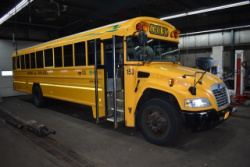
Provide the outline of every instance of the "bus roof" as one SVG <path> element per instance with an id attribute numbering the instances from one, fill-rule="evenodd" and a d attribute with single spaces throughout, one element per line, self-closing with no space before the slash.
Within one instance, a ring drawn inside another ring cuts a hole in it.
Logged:
<path id="1" fill-rule="evenodd" d="M 148 22 L 161 25 L 175 30 L 175 27 L 168 23 L 164 21 L 157 18 L 149 17 L 136 17 L 136 18 L 114 23 L 100 27 L 78 33 L 63 37 L 43 43 L 26 48 L 19 50 L 18 49 L 18 53 L 27 50 L 27 49 L 32 50 L 41 50 L 49 48 L 53 46 L 60 46 L 64 45 L 68 43 L 72 43 L 76 41 L 80 41 L 80 40 L 84 41 L 97 38 L 105 39 L 104 35 L 110 36 L 114 35 L 118 35 L 122 33 L 125 35 L 125 31 L 127 35 L 132 35 L 135 30 L 135 25 L 139 22 Z M 13 56 L 17 55 L 15 51 L 12 55 Z M 130 26 L 133 25 L 133 27 Z M 33 52 L 35 51 L 30 51 Z"/>

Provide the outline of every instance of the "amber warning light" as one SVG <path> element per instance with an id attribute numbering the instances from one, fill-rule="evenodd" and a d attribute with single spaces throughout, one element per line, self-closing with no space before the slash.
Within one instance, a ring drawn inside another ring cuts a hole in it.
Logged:
<path id="1" fill-rule="evenodd" d="M 174 79 L 169 79 L 169 85 L 171 88 L 174 84 Z"/>
<path id="2" fill-rule="evenodd" d="M 176 31 L 172 31 L 170 35 L 172 39 L 173 38 L 178 38 L 179 37 L 179 33 Z"/>

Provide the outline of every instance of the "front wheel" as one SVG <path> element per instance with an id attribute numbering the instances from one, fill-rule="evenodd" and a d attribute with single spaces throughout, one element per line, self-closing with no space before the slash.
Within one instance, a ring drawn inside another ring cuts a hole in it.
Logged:
<path id="1" fill-rule="evenodd" d="M 139 116 L 138 121 L 140 129 L 144 137 L 150 142 L 159 145 L 164 145 L 169 144 L 174 141 L 175 137 L 176 138 L 180 131 L 181 127 L 180 115 L 175 107 L 168 102 L 161 99 L 152 99 L 144 103 L 144 104 L 139 111 Z"/>

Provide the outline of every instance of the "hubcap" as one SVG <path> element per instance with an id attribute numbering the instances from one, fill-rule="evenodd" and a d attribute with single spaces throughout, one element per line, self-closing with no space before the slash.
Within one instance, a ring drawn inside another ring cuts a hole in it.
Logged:
<path id="1" fill-rule="evenodd" d="M 154 110 L 149 111 L 146 117 L 146 121 L 148 129 L 156 135 L 162 135 L 166 133 L 168 127 L 167 118 L 166 114 L 162 111 L 156 109 L 152 109 Z"/>

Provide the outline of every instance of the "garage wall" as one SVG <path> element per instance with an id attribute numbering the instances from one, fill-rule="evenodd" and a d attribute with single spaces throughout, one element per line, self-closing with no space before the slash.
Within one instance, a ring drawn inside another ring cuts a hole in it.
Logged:
<path id="1" fill-rule="evenodd" d="M 181 64 L 185 66 L 194 67 L 196 67 L 195 61 L 196 57 L 210 57 L 212 53 L 212 47 L 215 46 L 224 46 L 224 55 L 223 59 L 224 63 L 224 67 L 230 67 L 231 65 L 231 53 L 232 37 L 231 30 L 227 30 L 227 31 L 216 32 L 200 34 L 192 35 L 184 35 L 180 37 L 180 42 L 179 46 L 181 50 Z M 247 64 L 250 64 L 250 55 L 249 57 L 250 49 L 250 29 L 236 29 L 238 30 L 234 30 L 234 40 L 233 42 L 234 46 L 234 50 L 244 50 L 244 53 Z"/>
<path id="2" fill-rule="evenodd" d="M 15 49 L 13 45 L 12 40 L 4 40 L 0 39 L 0 97 L 2 97 L 15 96 L 24 94 L 25 93 L 18 92 L 13 90 L 13 80 L 12 76 L 2 76 L 1 73 L 3 71 L 12 71 L 12 65 L 11 56 Z M 39 42 L 21 41 L 17 41 L 17 48 L 20 49 L 28 47 L 34 45 L 39 44 Z"/>
<path id="3" fill-rule="evenodd" d="M 3 23 L 0 27 L 0 38 L 3 39 L 11 39 L 14 31 L 15 33 L 15 37 L 20 40 L 23 39 L 27 41 L 44 41 L 44 42 L 59 38 L 59 33 L 58 29 L 52 28 L 48 28 L 51 26 L 39 27 L 35 27 L 29 26 L 27 27 L 26 25 L 18 24 L 16 28 L 13 22 L 13 26 L 5 26 Z"/>

